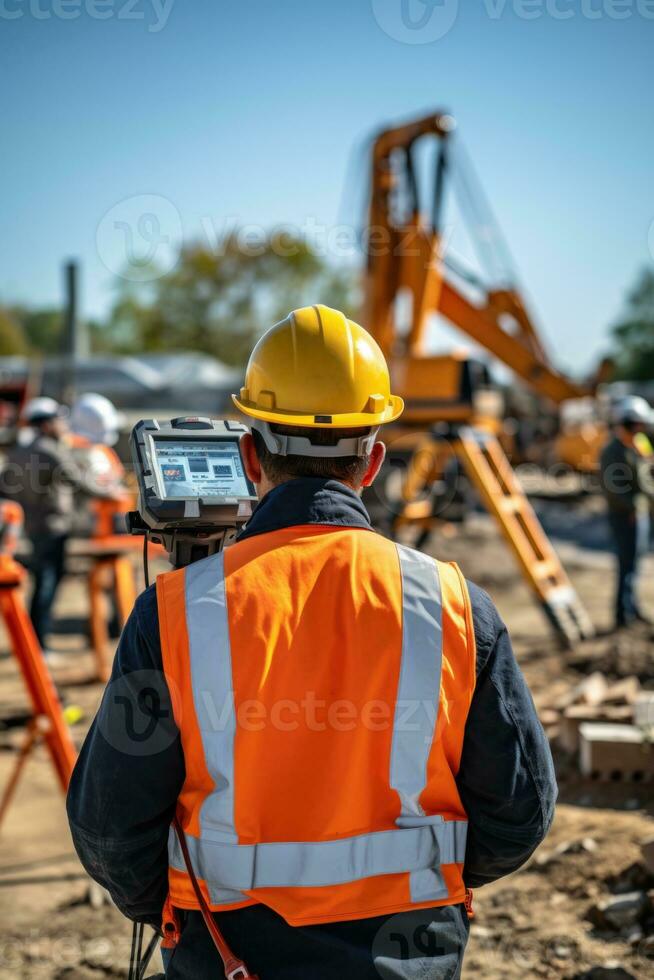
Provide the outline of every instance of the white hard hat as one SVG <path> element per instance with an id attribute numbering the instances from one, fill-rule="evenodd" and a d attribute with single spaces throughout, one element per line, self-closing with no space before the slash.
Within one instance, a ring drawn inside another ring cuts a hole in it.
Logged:
<path id="1" fill-rule="evenodd" d="M 53 398 L 43 396 L 34 398 L 28 401 L 23 408 L 21 415 L 23 421 L 29 425 L 34 424 L 64 416 L 66 413 L 65 409 Z"/>
<path id="2" fill-rule="evenodd" d="M 614 424 L 631 423 L 637 423 L 645 425 L 649 425 L 654 424 L 654 411 L 649 404 L 646 399 L 640 396 L 625 396 L 613 405 L 611 414 Z"/>
<path id="3" fill-rule="evenodd" d="M 122 419 L 112 402 L 104 396 L 93 393 L 87 393 L 80 396 L 74 403 L 71 411 L 70 426 L 74 433 L 87 439 L 94 444 L 113 445 L 118 439 Z"/>

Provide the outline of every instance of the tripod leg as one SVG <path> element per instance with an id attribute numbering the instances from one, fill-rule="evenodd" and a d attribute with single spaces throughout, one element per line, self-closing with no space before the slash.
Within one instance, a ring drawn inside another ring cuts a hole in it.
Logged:
<path id="1" fill-rule="evenodd" d="M 0 588 L 0 607 L 11 641 L 13 653 L 21 670 L 39 728 L 49 752 L 62 789 L 66 792 L 76 759 L 76 750 L 63 714 L 62 707 L 53 682 L 43 658 L 43 654 L 30 619 L 23 605 L 19 589 L 15 586 Z M 47 727 L 45 731 L 41 728 L 41 718 L 47 719 Z"/>
<path id="2" fill-rule="evenodd" d="M 115 593 L 119 619 L 121 628 L 125 625 L 134 605 L 136 598 L 136 593 L 134 569 L 131 559 L 125 554 L 114 559 Z"/>
<path id="3" fill-rule="evenodd" d="M 97 678 L 105 683 L 109 676 L 109 663 L 107 616 L 107 605 L 104 592 L 104 582 L 107 563 L 103 561 L 96 561 L 89 572 L 88 581 L 90 608 L 90 616 L 91 638 L 96 662 Z"/>
<path id="4" fill-rule="evenodd" d="M 25 738 L 14 763 L 12 771 L 3 791 L 0 803 L 0 827 L 3 822 L 18 785 L 21 775 L 30 755 L 38 741 L 40 736 L 36 719 L 32 719 L 27 728 Z"/>

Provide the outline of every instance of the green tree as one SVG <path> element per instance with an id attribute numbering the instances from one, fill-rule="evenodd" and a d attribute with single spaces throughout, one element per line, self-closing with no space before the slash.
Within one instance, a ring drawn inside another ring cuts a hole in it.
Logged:
<path id="1" fill-rule="evenodd" d="M 305 240 L 282 233 L 270 233 L 256 240 L 245 241 L 238 231 L 226 236 L 214 249 L 197 243 L 183 247 L 174 269 L 143 284 L 121 279 L 116 283 L 116 298 L 107 323 L 93 327 L 93 349 L 124 353 L 147 351 L 195 350 L 211 354 L 228 364 L 241 365 L 246 359 L 262 328 L 284 316 L 290 309 L 321 301 L 355 315 L 358 305 L 356 278 L 352 271 L 331 266 Z"/>
<path id="2" fill-rule="evenodd" d="M 612 334 L 616 344 L 615 359 L 617 370 L 617 377 L 630 380 L 654 380 L 654 271 L 646 269 L 641 272 L 635 285 L 628 294 L 624 317 L 613 327 Z"/>
<path id="3" fill-rule="evenodd" d="M 63 318 L 61 310 L 55 308 L 29 309 L 21 306 L 13 308 L 12 312 L 15 318 L 21 325 L 23 333 L 31 350 L 36 353 L 43 354 L 56 354 L 60 352 L 62 340 L 63 324 Z"/>
<path id="4" fill-rule="evenodd" d="M 20 322 L 10 310 L 0 308 L 0 356 L 23 355 L 28 352 L 28 346 L 22 326 Z"/>

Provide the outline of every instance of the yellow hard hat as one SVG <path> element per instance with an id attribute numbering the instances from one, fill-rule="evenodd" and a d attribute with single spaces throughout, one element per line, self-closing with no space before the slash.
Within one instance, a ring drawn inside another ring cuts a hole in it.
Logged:
<path id="1" fill-rule="evenodd" d="M 296 310 L 265 333 L 254 348 L 246 370 L 245 385 L 232 399 L 240 411 L 249 416 L 270 423 L 327 428 L 373 427 L 396 420 L 404 409 L 403 399 L 391 393 L 388 367 L 380 348 L 368 332 L 341 312 L 321 304 Z"/>

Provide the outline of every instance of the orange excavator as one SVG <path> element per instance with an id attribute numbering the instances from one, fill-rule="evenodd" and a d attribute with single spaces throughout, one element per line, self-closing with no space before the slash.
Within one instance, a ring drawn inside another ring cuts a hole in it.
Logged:
<path id="1" fill-rule="evenodd" d="M 513 279 L 510 259 L 480 190 L 474 187 L 471 171 L 461 147 L 457 147 L 454 168 L 451 161 L 456 128 L 452 116 L 440 111 L 410 123 L 383 131 L 373 142 L 371 192 L 368 229 L 365 319 L 386 354 L 399 359 L 396 366 L 424 356 L 425 337 L 431 316 L 439 314 L 507 367 L 540 396 L 557 405 L 569 400 L 592 396 L 602 375 L 588 383 L 574 381 L 558 370 L 552 362 Z M 481 265 L 486 268 L 486 282 L 448 251 L 444 227 L 445 200 L 450 170 L 459 191 Z M 437 145 L 431 202 L 426 202 L 420 194 L 424 168 L 419 170 L 416 150 L 428 138 Z M 418 411 L 436 396 L 432 388 L 421 400 L 419 392 L 407 392 Z M 401 311 L 398 301 L 403 292 L 409 300 Z M 605 361 L 601 374 L 609 367 Z"/>
<path id="2" fill-rule="evenodd" d="M 502 531 L 529 585 L 559 635 L 568 643 L 593 634 L 591 623 L 519 483 L 498 438 L 502 416 L 484 365 L 465 354 L 433 355 L 426 352 L 426 335 L 435 316 L 441 317 L 495 357 L 553 407 L 567 401 L 592 396 L 595 387 L 566 378 L 551 361 L 511 276 L 508 255 L 482 197 L 473 191 L 460 146 L 455 146 L 455 120 L 446 112 L 436 112 L 415 121 L 380 132 L 372 146 L 370 201 L 366 236 L 366 267 L 363 321 L 389 359 L 395 388 L 406 402 L 405 414 L 389 437 L 391 459 L 404 456 L 406 467 L 392 526 L 416 525 L 426 532 L 438 521 L 436 487 L 448 487 L 444 475 L 454 463 L 469 479 Z M 464 265 L 447 246 L 445 212 L 448 183 L 459 181 L 460 211 L 467 216 L 482 274 Z"/>

